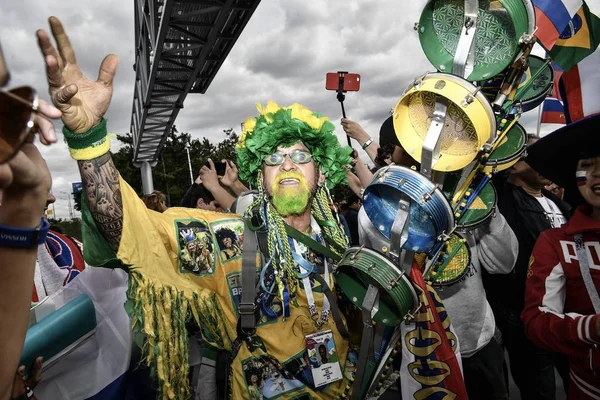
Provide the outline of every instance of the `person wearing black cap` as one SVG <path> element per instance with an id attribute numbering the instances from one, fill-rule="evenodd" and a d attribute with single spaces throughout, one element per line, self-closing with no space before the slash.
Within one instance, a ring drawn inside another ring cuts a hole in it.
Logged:
<path id="1" fill-rule="evenodd" d="M 560 129 L 538 141 L 528 149 L 527 163 L 534 169 L 569 192 L 577 189 L 584 202 L 564 226 L 544 231 L 537 241 L 531 257 L 527 274 L 524 309 L 521 315 L 527 335 L 537 346 L 568 355 L 571 369 L 568 399 L 600 399 L 600 376 L 596 373 L 600 368 L 600 299 L 598 293 L 600 286 L 600 136 L 597 131 L 600 119 L 599 115 L 584 119 Z"/>
<path id="2" fill-rule="evenodd" d="M 393 126 L 393 117 L 389 116 L 384 122 L 380 128 L 379 143 L 380 147 L 377 151 L 377 156 L 374 160 L 375 164 L 380 168 L 392 162 L 397 165 L 401 165 L 409 167 L 414 165 L 418 168 L 420 166 L 418 162 L 411 157 L 407 152 L 405 152 L 398 139 Z"/>

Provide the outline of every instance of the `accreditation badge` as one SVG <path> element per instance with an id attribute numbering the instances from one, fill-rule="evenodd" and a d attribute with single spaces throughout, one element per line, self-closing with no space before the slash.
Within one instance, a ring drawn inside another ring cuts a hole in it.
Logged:
<path id="1" fill-rule="evenodd" d="M 332 330 L 308 335 L 305 338 L 307 351 L 315 387 L 319 387 L 336 381 L 342 379 L 342 372 L 337 351 L 335 345 Z"/>

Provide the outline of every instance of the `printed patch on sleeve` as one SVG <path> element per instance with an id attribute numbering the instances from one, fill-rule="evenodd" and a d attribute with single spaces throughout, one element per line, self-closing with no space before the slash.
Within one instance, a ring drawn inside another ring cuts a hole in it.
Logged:
<path id="1" fill-rule="evenodd" d="M 178 241 L 179 269 L 180 273 L 191 273 L 198 276 L 213 275 L 215 271 L 215 260 L 213 239 L 207 222 L 194 219 L 189 219 L 185 220 L 176 220 L 175 225 Z"/>
<path id="2" fill-rule="evenodd" d="M 531 277 L 533 274 L 532 268 L 532 264 L 533 264 L 535 260 L 533 255 L 531 255 L 529 261 L 526 277 L 527 278 Z"/>
<path id="3" fill-rule="evenodd" d="M 224 263 L 241 257 L 244 237 L 244 222 L 240 219 L 233 219 L 229 220 L 221 220 L 211 224 L 212 229 L 215 235 L 219 256 L 222 263 Z"/>

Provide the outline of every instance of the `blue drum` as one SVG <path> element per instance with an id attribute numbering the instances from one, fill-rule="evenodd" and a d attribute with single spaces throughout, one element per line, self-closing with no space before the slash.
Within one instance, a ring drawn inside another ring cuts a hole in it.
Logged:
<path id="1" fill-rule="evenodd" d="M 391 229 L 399 208 L 399 203 L 404 193 L 410 198 L 410 207 L 408 233 L 408 237 L 402 247 L 410 251 L 427 253 L 433 250 L 441 234 L 450 232 L 454 225 L 454 218 L 452 209 L 447 199 L 434 183 L 419 173 L 408 168 L 393 165 L 380 169 L 365 190 L 363 204 L 366 214 L 380 233 L 389 240 L 391 236 Z"/>

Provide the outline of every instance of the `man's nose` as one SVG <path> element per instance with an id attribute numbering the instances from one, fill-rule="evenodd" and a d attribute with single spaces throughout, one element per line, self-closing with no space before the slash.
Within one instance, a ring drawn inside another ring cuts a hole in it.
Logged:
<path id="1" fill-rule="evenodd" d="M 281 166 L 282 169 L 286 171 L 292 170 L 296 168 L 296 167 L 295 163 L 291 160 L 291 156 L 289 154 L 285 154 L 284 156 L 284 160 Z"/>

